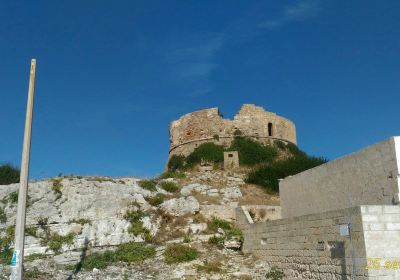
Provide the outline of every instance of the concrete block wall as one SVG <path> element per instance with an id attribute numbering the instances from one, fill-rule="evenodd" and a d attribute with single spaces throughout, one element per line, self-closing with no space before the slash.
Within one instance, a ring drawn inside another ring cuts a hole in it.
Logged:
<path id="1" fill-rule="evenodd" d="M 360 151 L 356 152 L 293 176 L 286 178 L 280 182 L 280 196 L 282 211 L 282 217 L 286 218 L 303 215 L 353 207 L 360 205 L 391 205 L 399 203 L 399 177 L 400 155 L 400 137 L 393 137 L 385 141 L 365 148 Z"/>
<path id="2" fill-rule="evenodd" d="M 366 253 L 366 257 L 368 261 L 368 274 L 371 279 L 382 279 L 387 280 L 396 279 L 400 279 L 400 268 L 398 264 L 400 261 L 400 206 L 361 206 L 362 220 L 364 234 Z M 379 264 L 376 266 L 373 264 Z"/>
<path id="3" fill-rule="evenodd" d="M 237 207 L 236 213 L 237 226 L 242 229 L 244 236 L 243 252 L 252 253 L 264 259 L 272 266 L 276 266 L 284 271 L 286 279 L 350 279 L 352 273 L 356 279 L 368 279 L 368 272 L 365 268 L 366 264 L 366 255 L 361 211 L 359 207 L 303 216 L 258 223 L 254 223 L 242 207 Z M 339 224 L 351 224 L 351 238 L 344 236 L 340 236 Z M 353 259 L 356 260 L 353 269 Z"/>

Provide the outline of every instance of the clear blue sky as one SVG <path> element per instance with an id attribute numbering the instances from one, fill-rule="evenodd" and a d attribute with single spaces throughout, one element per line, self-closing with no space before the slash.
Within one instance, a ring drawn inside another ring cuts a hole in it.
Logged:
<path id="1" fill-rule="evenodd" d="M 254 103 L 293 120 L 297 127 L 299 146 L 310 154 L 321 155 L 333 159 L 399 133 L 400 76 L 400 0 L 373 1 L 369 0 L 229 1 L 40 1 L 0 1 L 0 162 L 20 163 L 30 59 L 37 58 L 36 96 L 31 159 L 31 179 L 64 174 L 131 176 L 151 176 L 161 172 L 167 158 L 169 142 L 168 127 L 170 122 L 185 113 L 198 109 L 217 106 L 225 116 L 232 117 L 243 103 Z"/>

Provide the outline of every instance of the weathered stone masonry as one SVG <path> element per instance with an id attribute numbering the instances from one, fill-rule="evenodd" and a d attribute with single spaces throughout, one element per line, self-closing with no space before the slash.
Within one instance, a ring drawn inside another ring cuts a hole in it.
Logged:
<path id="1" fill-rule="evenodd" d="M 268 112 L 261 107 L 250 104 L 244 104 L 233 120 L 225 119 L 220 115 L 218 108 L 205 109 L 187 114 L 172 122 L 170 126 L 170 156 L 177 154 L 188 155 L 199 145 L 206 142 L 213 142 L 227 146 L 233 141 L 235 130 L 240 130 L 245 135 L 265 144 L 271 143 L 275 140 L 279 140 L 296 144 L 296 134 L 295 125 L 289 120 L 274 113 Z"/>
<path id="2" fill-rule="evenodd" d="M 242 206 L 236 209 L 236 218 L 238 226 L 243 230 L 244 236 L 243 252 L 256 254 L 285 272 L 285 279 L 362 279 L 385 280 L 400 279 L 400 212 L 399 200 L 400 136 L 392 138 L 349 155 L 285 179 L 280 182 L 280 194 L 282 218 L 266 222 L 254 223 L 246 208 Z M 343 235 L 340 229 L 349 224 L 349 235 Z M 385 268 L 386 262 L 390 264 L 397 263 L 396 267 Z M 376 262 L 377 267 L 365 268 L 372 262 Z"/>

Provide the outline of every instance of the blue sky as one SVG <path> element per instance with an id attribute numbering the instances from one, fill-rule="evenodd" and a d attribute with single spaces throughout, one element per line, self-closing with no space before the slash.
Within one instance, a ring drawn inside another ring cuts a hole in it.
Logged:
<path id="1" fill-rule="evenodd" d="M 400 135 L 399 114 L 400 94 L 400 2 L 396 0 L 374 1 L 367 0 L 229 1 L 40 1 L 1 1 L 0 8 L 0 162 L 20 163 L 30 59 L 37 58 L 36 94 L 31 159 L 31 178 L 50 177 L 59 173 L 68 174 L 125 176 L 151 176 L 161 173 L 168 154 L 168 126 L 171 121 L 190 111 L 217 106 L 226 117 L 232 117 L 243 103 L 254 103 L 295 121 L 299 146 L 310 154 L 321 155 L 333 159 L 394 135 Z"/>

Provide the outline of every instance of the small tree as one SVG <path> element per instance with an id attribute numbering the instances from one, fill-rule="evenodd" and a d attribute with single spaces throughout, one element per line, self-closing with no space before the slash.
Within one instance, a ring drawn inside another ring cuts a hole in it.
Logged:
<path id="1" fill-rule="evenodd" d="M 18 183 L 20 179 L 20 170 L 16 167 L 15 167 L 8 163 L 7 163 L 0 166 L 0 185 L 6 185 L 14 183 Z"/>

